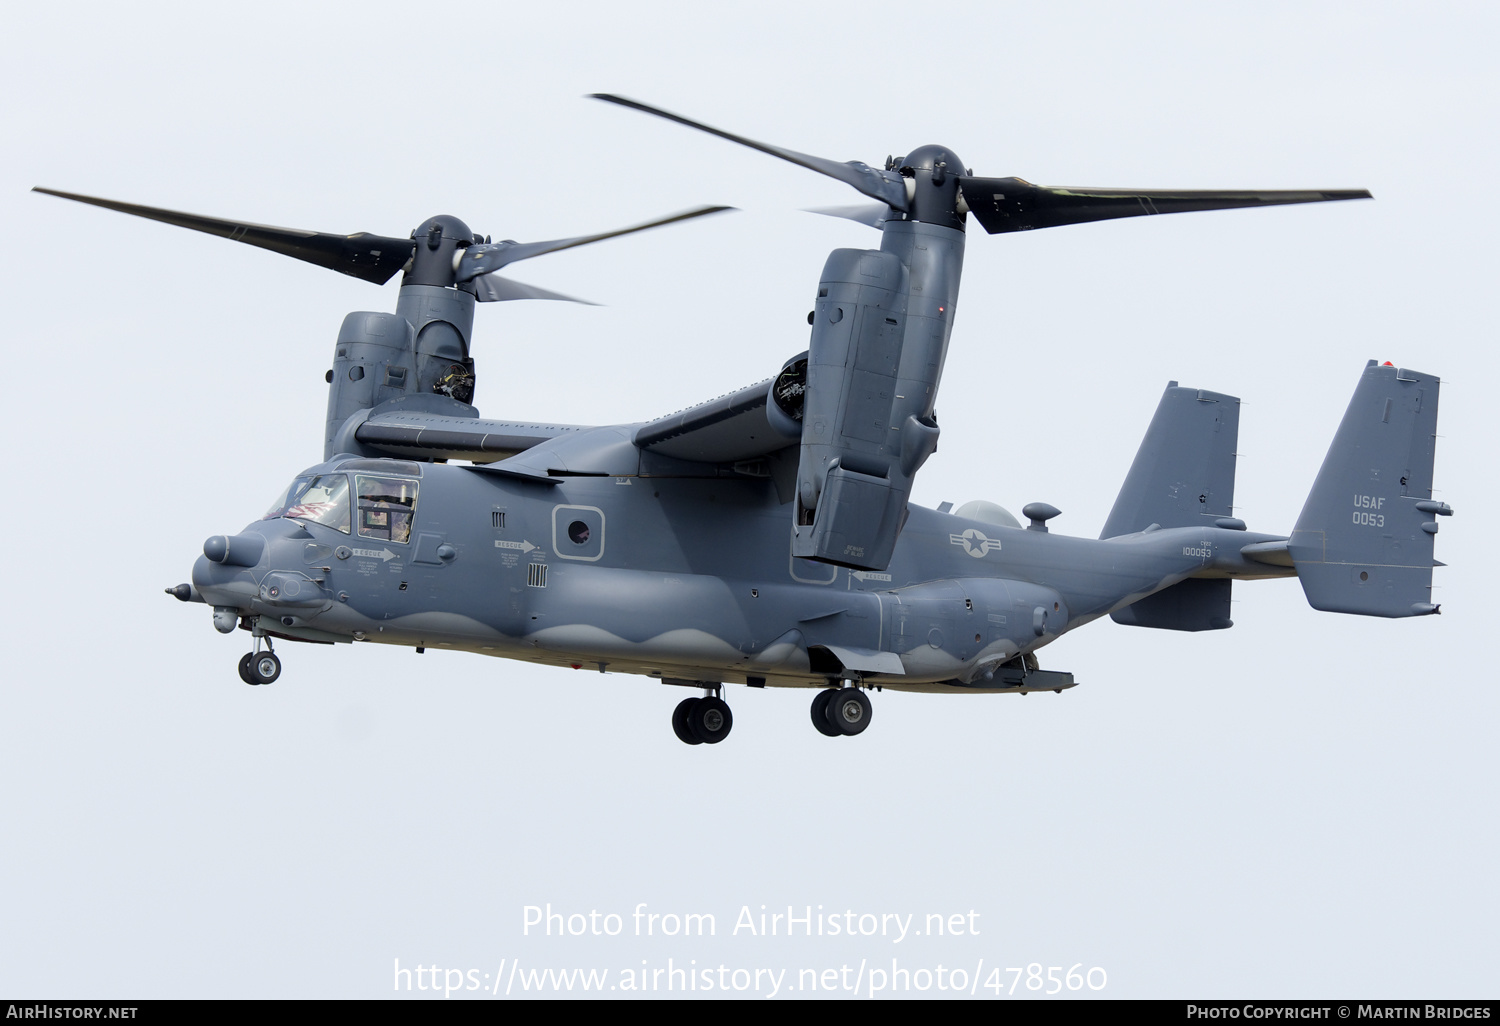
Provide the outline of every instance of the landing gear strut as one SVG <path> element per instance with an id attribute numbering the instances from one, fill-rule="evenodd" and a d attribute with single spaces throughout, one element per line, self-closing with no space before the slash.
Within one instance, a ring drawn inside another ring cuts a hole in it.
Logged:
<path id="1" fill-rule="evenodd" d="M 811 718 L 814 726 L 821 733 L 829 737 L 857 735 L 865 730 L 871 720 L 872 706 L 868 698 L 859 687 L 845 688 L 831 688 L 820 691 L 813 700 L 811 708 Z"/>
<path id="2" fill-rule="evenodd" d="M 728 736 L 732 728 L 733 718 L 729 706 L 714 692 L 700 698 L 688 698 L 679 703 L 672 716 L 673 729 L 678 739 L 690 745 L 705 744 L 716 744 Z"/>
<path id="3" fill-rule="evenodd" d="M 267 638 L 265 651 L 260 651 L 260 638 L 255 639 L 255 650 L 244 655 L 239 662 L 239 675 L 244 682 L 251 685 L 264 685 L 272 683 L 278 678 L 281 671 L 281 662 L 272 650 Z"/>

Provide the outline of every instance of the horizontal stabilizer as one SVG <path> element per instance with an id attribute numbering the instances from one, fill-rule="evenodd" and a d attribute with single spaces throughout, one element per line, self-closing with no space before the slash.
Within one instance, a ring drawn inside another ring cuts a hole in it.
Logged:
<path id="1" fill-rule="evenodd" d="M 1432 500 L 1439 380 L 1434 376 L 1371 362 L 1365 370 L 1291 536 L 1288 550 L 1310 605 L 1321 610 L 1389 617 L 1422 615 L 1439 611 L 1430 598 L 1436 516 L 1452 514 L 1449 506 Z"/>
<path id="2" fill-rule="evenodd" d="M 1196 526 L 1232 516 L 1239 409 L 1239 400 L 1235 397 L 1176 385 L 1172 381 L 1165 391 L 1100 537 L 1109 538 L 1141 531 L 1155 523 L 1163 528 Z"/>
<path id="3" fill-rule="evenodd" d="M 1270 541 L 1247 544 L 1240 549 L 1240 555 L 1246 560 L 1271 566 L 1294 567 L 1288 548 L 1289 540 L 1279 539 Z"/>

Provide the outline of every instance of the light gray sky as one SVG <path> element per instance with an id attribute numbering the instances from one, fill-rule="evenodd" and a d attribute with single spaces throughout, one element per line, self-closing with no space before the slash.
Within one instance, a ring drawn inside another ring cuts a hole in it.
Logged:
<path id="1" fill-rule="evenodd" d="M 756 4 L 705 5 L 36 5 L 9 13 L 0 72 L 10 429 L 0 722 L 0 993 L 44 997 L 380 997 L 391 993 L 394 963 L 466 969 L 676 966 L 789 969 L 855 967 L 1102 966 L 1109 997 L 1493 996 L 1497 953 L 1494 532 L 1496 431 L 1486 395 L 1494 334 L 1497 16 L 1492 5 L 1326 4 Z M 707 202 L 743 212 L 519 264 L 515 278 L 606 304 L 503 303 L 478 312 L 478 404 L 487 416 L 598 423 L 648 419 L 767 376 L 806 344 L 806 312 L 828 249 L 878 244 L 869 229 L 797 211 L 857 201 L 842 185 L 719 140 L 581 97 L 616 91 L 782 146 L 870 164 L 930 141 L 951 145 L 978 174 L 1105 186 L 1371 188 L 1376 202 L 1190 215 L 972 239 L 940 408 L 944 440 L 917 484 L 916 501 L 1053 502 L 1061 532 L 1096 535 L 1167 379 L 1243 397 L 1237 505 L 1253 530 L 1289 531 L 1366 358 L 1387 359 L 1444 377 L 1436 484 L 1457 512 L 1438 537 L 1440 617 L 1394 622 L 1314 613 L 1292 580 L 1237 587 L 1233 630 L 1194 636 L 1094 624 L 1042 653 L 1083 683 L 1061 697 L 878 696 L 871 730 L 857 739 L 823 739 L 807 722 L 806 693 L 730 689 L 735 735 L 713 750 L 680 745 L 667 722 L 680 693 L 642 680 L 371 646 L 286 646 L 281 681 L 249 690 L 233 670 L 246 645 L 160 592 L 187 577 L 203 538 L 251 521 L 321 449 L 325 368 L 345 311 L 394 308 L 395 292 L 224 241 L 26 193 L 32 184 L 324 232 L 402 233 L 440 211 L 498 238 L 541 239 L 606 230 Z M 979 936 L 792 940 L 730 934 L 742 905 L 880 914 L 978 913 Z M 617 938 L 522 937 L 522 908 L 627 915 Z M 650 911 L 715 914 L 714 939 L 633 938 L 628 915 L 642 901 Z"/>

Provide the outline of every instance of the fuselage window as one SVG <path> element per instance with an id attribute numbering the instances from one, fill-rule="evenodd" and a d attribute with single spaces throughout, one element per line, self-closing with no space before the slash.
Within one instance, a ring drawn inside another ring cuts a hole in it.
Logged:
<path id="1" fill-rule="evenodd" d="M 357 475 L 359 536 L 403 544 L 409 541 L 418 488 L 417 480 Z"/>

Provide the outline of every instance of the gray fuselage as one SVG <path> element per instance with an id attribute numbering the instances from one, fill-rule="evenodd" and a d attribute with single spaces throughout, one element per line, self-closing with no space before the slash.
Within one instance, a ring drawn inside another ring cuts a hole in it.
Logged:
<path id="1" fill-rule="evenodd" d="M 1191 576 L 1281 577 L 1293 571 L 1243 561 L 1240 547 L 1274 537 L 1210 526 L 1149 531 L 1102 541 L 976 521 L 913 506 L 887 573 L 869 573 L 793 558 L 788 512 L 770 481 L 741 478 L 563 477 L 548 485 L 456 465 L 361 459 L 331 461 L 304 474 L 373 473 L 416 478 L 419 488 L 406 542 L 367 536 L 358 517 L 345 530 L 283 515 L 256 522 L 235 538 L 265 537 L 263 549 L 248 567 L 198 559 L 192 581 L 203 602 L 259 619 L 266 634 L 307 641 L 365 640 L 395 645 L 457 649 L 554 665 L 643 674 L 676 683 L 727 682 L 777 686 L 826 686 L 830 679 L 853 678 L 886 687 L 926 690 L 985 689 L 986 671 L 1047 644 L 1066 631 Z"/>

